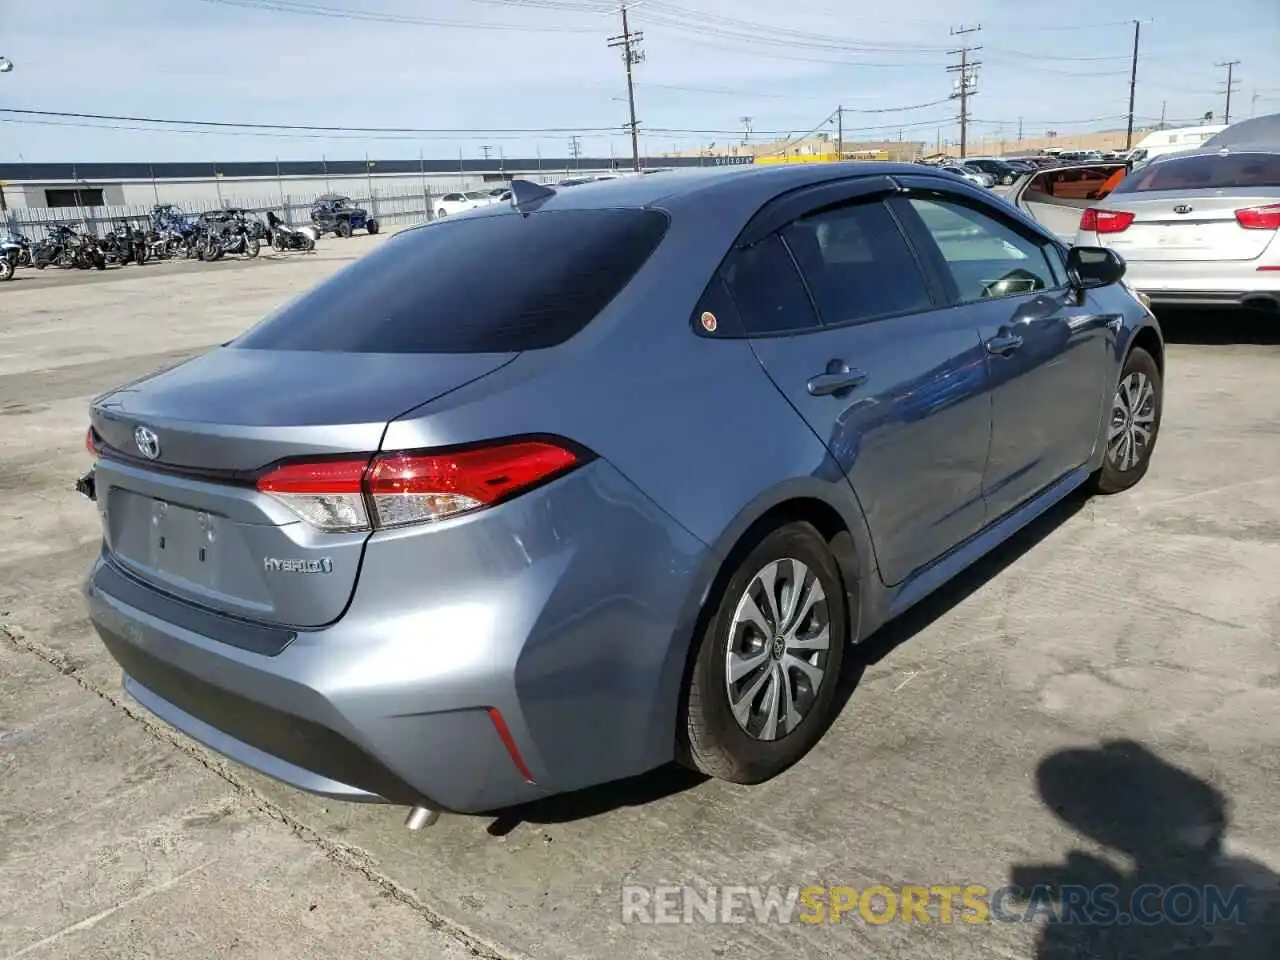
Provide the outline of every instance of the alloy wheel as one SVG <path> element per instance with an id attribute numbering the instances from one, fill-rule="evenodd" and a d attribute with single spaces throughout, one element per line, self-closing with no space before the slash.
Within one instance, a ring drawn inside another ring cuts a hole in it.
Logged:
<path id="1" fill-rule="evenodd" d="M 1135 370 L 1121 381 L 1115 393 L 1107 444 L 1107 456 L 1114 467 L 1121 472 L 1127 472 L 1139 464 L 1150 448 L 1155 417 L 1156 398 L 1153 384 L 1145 374 Z"/>
<path id="2" fill-rule="evenodd" d="M 825 589 L 819 577 L 799 560 L 785 558 L 772 561 L 754 575 L 734 611 L 726 650 L 725 681 L 731 710 L 739 726 L 752 738 L 768 741 L 778 740 L 795 730 L 812 708 L 825 675 L 830 641 L 830 617 Z"/>

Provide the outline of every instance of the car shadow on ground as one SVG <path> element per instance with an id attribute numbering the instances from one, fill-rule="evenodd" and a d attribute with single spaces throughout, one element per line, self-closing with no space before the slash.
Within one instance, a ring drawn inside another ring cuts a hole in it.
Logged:
<path id="1" fill-rule="evenodd" d="M 1280 312 L 1233 310 L 1219 310 L 1215 311 L 1180 309 L 1160 309 L 1157 314 L 1166 342 L 1191 345 L 1222 345 L 1235 344 L 1280 345 Z"/>
<path id="2" fill-rule="evenodd" d="M 1040 762 L 1035 775 L 1042 802 L 1057 819 L 1074 829 L 1091 850 L 1106 849 L 1106 858 L 1082 849 L 1068 851 L 1060 864 L 1019 864 L 1010 870 L 1011 893 L 994 919 L 1041 920 L 1034 960 L 1122 960 L 1176 956 L 1188 959 L 1274 960 L 1280 956 L 1280 876 L 1259 862 L 1224 854 L 1222 844 L 1229 818 L 1227 798 L 1214 786 L 1162 759 L 1140 743 L 1124 740 L 1055 752 Z"/>
<path id="3" fill-rule="evenodd" d="M 1074 494 L 1030 524 L 1002 546 L 846 654 L 845 662 L 832 716 L 837 717 L 852 696 L 866 669 L 912 638 L 1041 541 L 1048 534 L 1080 510 L 1087 498 Z M 598 816 L 620 808 L 641 806 L 688 790 L 710 779 L 672 763 L 644 775 L 556 796 L 495 813 L 486 831 L 493 836 L 506 836 L 522 824 L 543 825 L 571 822 Z"/>

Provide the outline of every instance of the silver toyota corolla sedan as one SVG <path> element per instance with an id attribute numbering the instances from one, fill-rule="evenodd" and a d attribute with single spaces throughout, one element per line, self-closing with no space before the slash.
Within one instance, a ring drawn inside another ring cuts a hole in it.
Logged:
<path id="1" fill-rule="evenodd" d="M 409 804 L 414 827 L 447 810 L 482 812 L 643 772 L 674 759 L 733 782 L 762 782 L 803 757 L 830 723 L 844 653 L 1078 488 L 1115 494 L 1143 477 L 1160 430 L 1164 344 L 1155 319 L 1121 282 L 1124 261 L 1105 249 L 1071 249 L 990 192 L 917 165 L 847 163 L 674 172 L 554 190 L 515 180 L 511 200 L 403 232 L 228 344 L 95 399 L 87 441 L 96 463 L 79 488 L 97 503 L 105 536 L 86 588 L 92 619 L 138 701 L 172 725 L 233 759 L 298 787 L 333 797 Z"/>
<path id="2" fill-rule="evenodd" d="M 1108 196 L 1082 211 L 1076 244 L 1109 247 L 1122 255 L 1128 264 L 1127 282 L 1150 297 L 1155 305 L 1247 307 L 1280 312 L 1280 148 L 1211 148 L 1159 157 L 1125 177 Z"/>

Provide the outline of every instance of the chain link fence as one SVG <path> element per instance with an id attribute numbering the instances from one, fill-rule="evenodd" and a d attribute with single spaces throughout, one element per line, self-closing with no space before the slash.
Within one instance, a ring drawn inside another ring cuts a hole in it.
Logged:
<path id="1" fill-rule="evenodd" d="M 123 223 L 144 227 L 150 224 L 154 205 L 127 205 L 44 208 L 10 208 L 3 216 L 8 231 L 35 241 L 43 241 L 56 226 L 66 224 L 100 237 Z M 175 209 L 189 217 L 228 208 L 240 208 L 264 219 L 266 211 L 274 211 L 287 222 L 297 225 L 309 224 L 312 204 L 324 194 L 281 194 L 273 196 L 224 197 L 222 204 L 205 202 L 173 203 Z M 393 192 L 374 189 L 371 196 L 348 195 L 353 203 L 366 209 L 381 229 L 409 226 L 429 220 L 435 203 L 431 191 Z"/>

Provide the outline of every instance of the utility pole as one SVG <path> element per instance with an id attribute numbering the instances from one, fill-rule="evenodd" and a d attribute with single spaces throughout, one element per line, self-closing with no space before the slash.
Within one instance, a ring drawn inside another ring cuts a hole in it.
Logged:
<path id="1" fill-rule="evenodd" d="M 1226 125 L 1230 124 L 1231 99 L 1233 90 L 1233 79 L 1234 67 L 1240 64 L 1241 60 L 1234 60 L 1215 64 L 1220 68 L 1225 67 L 1227 71 L 1226 87 L 1225 90 L 1226 99 L 1223 123 Z"/>
<path id="2" fill-rule="evenodd" d="M 1134 26 L 1134 34 L 1129 93 L 1128 118 L 1125 149 L 1129 151 L 1132 147 L 1137 71 L 1139 51 L 1140 27 L 1140 21 L 1136 19 L 1132 22 Z"/>
<path id="3" fill-rule="evenodd" d="M 581 150 L 580 139 L 577 135 L 569 137 L 569 147 L 570 155 L 574 161 L 576 170 Z"/>
<path id="4" fill-rule="evenodd" d="M 481 149 L 483 155 L 483 159 L 487 161 L 490 159 L 492 149 L 493 149 L 491 145 L 481 145 L 480 149 Z"/>
<path id="5" fill-rule="evenodd" d="M 749 145 L 750 141 L 750 136 L 752 132 L 752 122 L 753 118 L 749 116 L 743 116 L 739 118 L 744 128 L 743 146 Z"/>
<path id="6" fill-rule="evenodd" d="M 844 109 L 842 105 L 837 108 L 836 114 L 837 118 L 837 161 L 843 161 L 844 157 L 844 139 L 843 116 Z"/>
<path id="7" fill-rule="evenodd" d="M 952 94 L 952 99 L 959 99 L 960 107 L 959 121 L 960 133 L 960 159 L 967 157 L 968 98 L 977 93 L 976 89 L 970 91 L 971 86 L 976 87 L 976 76 L 972 72 L 981 63 L 970 59 L 970 54 L 983 48 L 979 46 L 969 46 L 967 40 L 962 40 L 960 49 L 948 51 L 948 56 L 960 56 L 960 63 L 947 66 L 947 72 L 959 74 L 956 92 Z M 981 24 L 970 27 L 951 28 L 951 35 L 964 37 L 981 30 Z"/>
<path id="8" fill-rule="evenodd" d="M 1018 123 L 1018 143 L 1020 149 L 1023 142 L 1023 132 L 1024 128 L 1023 123 L 1023 118 L 1020 117 Z"/>
<path id="9" fill-rule="evenodd" d="M 640 162 L 638 132 L 638 123 L 636 118 L 633 75 L 633 67 L 644 60 L 644 54 L 638 45 L 643 38 L 642 32 L 632 32 L 629 27 L 627 6 L 625 2 L 621 6 L 622 34 L 607 39 L 610 48 L 621 48 L 626 72 L 627 89 L 630 120 L 628 124 L 632 146 L 633 169 L 637 172 L 641 171 Z"/>
<path id="10" fill-rule="evenodd" d="M 1164 130 L 1166 125 L 1167 101 L 1162 101 L 1160 124 L 1160 130 Z"/>

